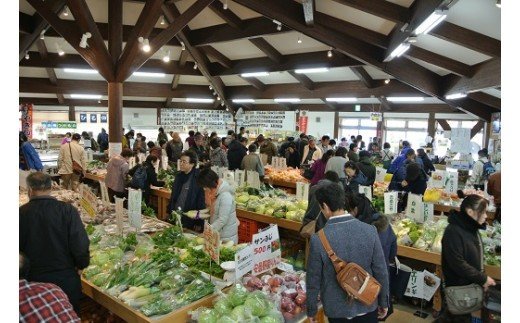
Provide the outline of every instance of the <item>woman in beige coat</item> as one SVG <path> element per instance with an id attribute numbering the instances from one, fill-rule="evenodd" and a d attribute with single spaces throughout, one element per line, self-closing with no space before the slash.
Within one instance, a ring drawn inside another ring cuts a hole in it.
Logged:
<path id="1" fill-rule="evenodd" d="M 73 168 L 73 160 L 82 166 L 82 174 L 85 175 L 86 169 L 86 158 L 84 149 L 79 143 L 81 136 L 77 133 L 72 136 L 70 143 L 61 145 L 60 150 L 58 161 L 58 172 L 61 176 L 63 188 L 72 190 L 76 190 L 79 184 L 80 178 L 80 174 L 74 173 Z"/>

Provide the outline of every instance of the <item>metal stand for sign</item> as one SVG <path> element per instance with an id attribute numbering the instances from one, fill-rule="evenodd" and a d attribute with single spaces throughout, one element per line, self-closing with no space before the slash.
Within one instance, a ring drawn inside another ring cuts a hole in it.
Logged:
<path id="1" fill-rule="evenodd" d="M 420 310 L 415 312 L 414 315 L 415 316 L 416 316 L 420 317 L 424 319 L 424 318 L 428 317 L 429 314 L 423 311 L 423 307 L 424 301 L 423 299 L 420 299 L 420 304 L 421 302 L 420 308 L 421 306 Z"/>

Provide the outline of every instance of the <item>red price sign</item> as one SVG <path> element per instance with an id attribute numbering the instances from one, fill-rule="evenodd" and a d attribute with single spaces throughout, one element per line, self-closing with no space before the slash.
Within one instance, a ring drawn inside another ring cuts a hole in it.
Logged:
<path id="1" fill-rule="evenodd" d="M 277 225 L 275 225 L 270 227 L 266 230 L 254 235 L 252 239 L 253 255 L 253 274 L 257 275 L 269 270 L 274 269 L 281 261 L 281 254 L 279 234 Z"/>
<path id="2" fill-rule="evenodd" d="M 206 220 L 205 223 L 203 235 L 205 241 L 204 246 L 204 251 L 209 255 L 211 259 L 217 263 L 219 263 L 220 236 L 218 231 L 214 230 L 210 224 Z"/>

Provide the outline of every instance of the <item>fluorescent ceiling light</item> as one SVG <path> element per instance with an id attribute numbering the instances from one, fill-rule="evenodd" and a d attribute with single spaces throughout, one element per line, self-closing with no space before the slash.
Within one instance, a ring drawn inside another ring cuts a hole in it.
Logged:
<path id="1" fill-rule="evenodd" d="M 253 99 L 233 99 L 232 102 L 237 103 L 253 103 L 256 101 Z"/>
<path id="2" fill-rule="evenodd" d="M 446 95 L 446 97 L 445 98 L 449 100 L 458 99 L 463 98 L 467 96 L 467 94 L 463 93 L 453 93 L 455 94 Z"/>
<path id="3" fill-rule="evenodd" d="M 435 27 L 447 17 L 446 11 L 442 10 L 437 10 L 431 14 L 428 18 L 415 29 L 414 33 L 417 35 L 422 34 L 426 34 L 430 31 Z"/>
<path id="4" fill-rule="evenodd" d="M 326 98 L 326 101 L 329 102 L 356 102 L 357 100 L 357 98 L 349 97 L 345 97 L 341 98 Z"/>
<path id="5" fill-rule="evenodd" d="M 242 73 L 241 76 L 244 77 L 251 77 L 264 76 L 268 76 L 269 74 L 269 72 L 252 72 L 250 73 Z"/>
<path id="6" fill-rule="evenodd" d="M 410 44 L 408 43 L 402 43 L 391 53 L 390 58 L 399 57 L 410 48 Z"/>
<path id="7" fill-rule="evenodd" d="M 135 72 L 134 71 L 133 76 L 150 77 L 165 77 L 165 73 L 160 73 L 142 72 Z"/>
<path id="8" fill-rule="evenodd" d="M 329 71 L 329 69 L 325 67 L 320 67 L 322 68 L 317 68 L 299 69 L 295 70 L 295 73 L 300 74 L 318 73 L 321 73 Z"/>
<path id="9" fill-rule="evenodd" d="M 186 102 L 197 103 L 213 103 L 214 101 L 214 99 L 195 98 L 186 98 Z"/>
<path id="10" fill-rule="evenodd" d="M 98 74 L 98 72 L 97 70 L 89 69 L 82 69 L 70 68 L 66 68 L 65 67 L 64 72 L 69 73 L 87 74 Z"/>
<path id="11" fill-rule="evenodd" d="M 391 102 L 419 102 L 424 101 L 424 97 L 387 97 L 387 100 Z"/>
<path id="12" fill-rule="evenodd" d="M 277 98 L 279 99 L 274 99 L 275 102 L 280 103 L 289 103 L 298 102 L 302 101 L 298 98 Z"/>
<path id="13" fill-rule="evenodd" d="M 101 99 L 102 95 L 90 94 L 70 94 L 71 98 L 78 99 Z"/>

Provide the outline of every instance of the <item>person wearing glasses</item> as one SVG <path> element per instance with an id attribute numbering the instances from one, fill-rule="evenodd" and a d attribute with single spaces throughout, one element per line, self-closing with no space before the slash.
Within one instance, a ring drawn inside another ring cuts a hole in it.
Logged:
<path id="1" fill-rule="evenodd" d="M 199 175 L 199 169 L 195 168 L 198 162 L 198 156 L 192 150 L 187 150 L 181 154 L 180 161 L 180 169 L 173 182 L 172 191 L 168 208 L 168 214 L 175 210 L 180 210 L 184 212 L 195 210 L 200 210 L 205 209 L 205 195 L 203 189 L 198 185 L 196 180 Z M 182 225 L 186 228 L 200 231 L 202 230 L 204 221 L 183 216 L 182 219 Z"/>

